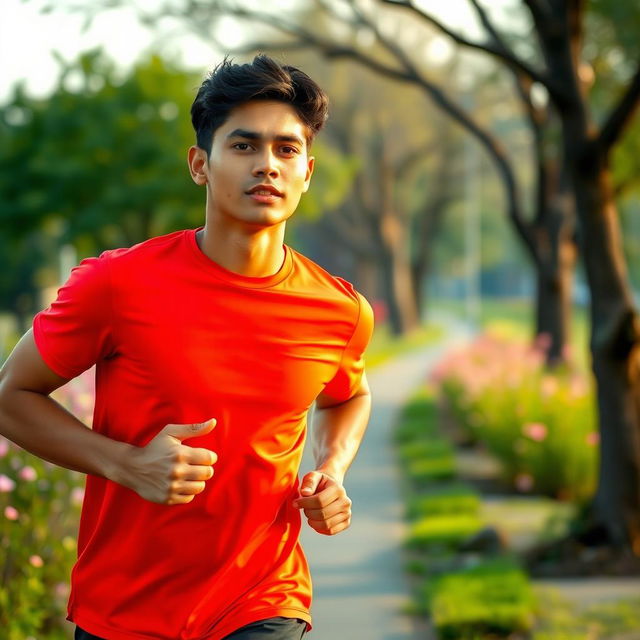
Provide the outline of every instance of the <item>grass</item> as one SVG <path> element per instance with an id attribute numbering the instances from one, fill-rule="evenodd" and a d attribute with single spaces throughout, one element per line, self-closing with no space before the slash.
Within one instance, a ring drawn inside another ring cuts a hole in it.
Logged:
<path id="1" fill-rule="evenodd" d="M 506 557 L 483 561 L 474 567 L 439 577 L 426 583 L 424 593 L 425 600 L 429 605 L 431 615 L 439 636 L 443 640 L 460 640 L 484 637 L 491 635 L 505 636 L 514 632 L 528 632 L 534 624 L 534 595 L 527 576 L 513 559 Z"/>
<path id="2" fill-rule="evenodd" d="M 618 637 L 628 639 L 640 637 L 640 597 L 615 601 L 603 602 L 580 606 L 575 604 L 564 598 L 556 589 L 536 587 L 534 591 L 536 600 L 536 623 L 530 640 L 613 640 Z"/>
<path id="3" fill-rule="evenodd" d="M 410 519 L 416 519 L 421 517 L 448 514 L 462 514 L 477 515 L 480 510 L 480 499 L 476 491 L 465 484 L 452 482 L 444 485 L 430 488 L 426 491 L 411 497 L 407 507 L 407 514 Z"/>
<path id="4" fill-rule="evenodd" d="M 477 515 L 466 513 L 458 514 L 446 513 L 444 514 L 430 514 L 416 521 L 410 526 L 406 544 L 410 549 L 430 549 L 434 547 L 454 547 L 482 529 L 482 521 Z"/>
<path id="5" fill-rule="evenodd" d="M 387 325 L 382 325 L 376 328 L 373 335 L 365 356 L 367 369 L 375 367 L 398 355 L 423 347 L 436 342 L 442 337 L 444 330 L 441 326 L 429 325 L 421 326 L 409 334 L 399 337 L 393 335 Z"/>

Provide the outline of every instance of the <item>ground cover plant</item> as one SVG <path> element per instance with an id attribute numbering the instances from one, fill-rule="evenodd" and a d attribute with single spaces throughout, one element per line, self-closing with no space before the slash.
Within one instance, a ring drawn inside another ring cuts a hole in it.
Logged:
<path id="1" fill-rule="evenodd" d="M 69 638 L 69 625 L 65 622 L 69 575 L 76 556 L 77 525 L 84 492 L 84 475 L 55 466 L 32 455 L 0 436 L 0 621 L 1 637 L 7 640 L 46 639 L 61 640 Z M 87 372 L 53 394 L 60 403 L 90 426 L 93 401 L 93 373 Z"/>
<path id="2" fill-rule="evenodd" d="M 500 461 L 504 479 L 520 492 L 533 491 L 558 498 L 582 502 L 592 497 L 596 485 L 598 437 L 591 380 L 588 373 L 570 362 L 550 371 L 545 364 L 545 344 L 530 345 L 525 339 L 505 337 L 489 332 L 481 335 L 470 344 L 448 354 L 433 371 L 433 378 L 438 384 L 445 402 L 458 426 L 462 428 L 470 442 L 482 442 Z"/>
<path id="3" fill-rule="evenodd" d="M 453 475 L 445 477 L 432 476 L 429 481 L 412 473 L 407 462 L 415 461 L 424 455 L 428 461 L 440 455 L 448 461 L 455 449 L 447 439 L 448 430 L 442 427 L 443 419 L 436 392 L 432 386 L 425 386 L 408 403 L 395 431 L 396 450 L 403 474 L 408 524 L 406 543 L 408 558 L 406 569 L 412 577 L 414 597 L 408 613 L 427 617 L 439 640 L 603 640 L 630 638 L 629 633 L 640 628 L 640 600 L 627 600 L 582 606 L 566 599 L 556 590 L 537 586 L 527 574 L 520 556 L 506 541 L 501 524 L 495 518 L 495 505 L 489 503 L 474 485 L 461 480 L 455 463 Z M 543 509 L 558 518 L 558 522 L 548 521 L 541 534 L 546 537 L 551 530 L 561 531 L 570 510 L 566 503 L 557 503 L 558 509 L 549 508 L 550 498 L 535 499 L 515 495 L 506 498 L 505 505 L 509 512 Z"/>

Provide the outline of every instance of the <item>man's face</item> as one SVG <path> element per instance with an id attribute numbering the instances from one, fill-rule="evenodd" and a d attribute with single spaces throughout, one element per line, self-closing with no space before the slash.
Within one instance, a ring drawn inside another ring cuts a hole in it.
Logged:
<path id="1" fill-rule="evenodd" d="M 192 152 L 194 158 L 200 157 L 202 181 L 206 180 L 208 192 L 208 214 L 220 219 L 229 218 L 239 222 L 264 226 L 271 226 L 285 221 L 294 213 L 302 194 L 307 191 L 313 170 L 314 158 L 308 156 L 306 138 L 307 130 L 294 108 L 287 104 L 275 101 L 251 101 L 233 109 L 227 121 L 215 131 L 208 162 L 204 150 Z M 190 154 L 192 175 L 194 163 Z"/>

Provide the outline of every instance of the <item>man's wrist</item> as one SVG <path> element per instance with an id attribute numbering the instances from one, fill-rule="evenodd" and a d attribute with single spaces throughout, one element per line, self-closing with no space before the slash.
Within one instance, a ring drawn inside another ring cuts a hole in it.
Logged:
<path id="1" fill-rule="evenodd" d="M 344 481 L 344 477 L 347 471 L 337 465 L 330 463 L 324 463 L 319 465 L 316 470 L 329 476 L 337 482 L 342 485 Z"/>
<path id="2" fill-rule="evenodd" d="M 130 487 L 129 479 L 134 457 L 139 447 L 123 442 L 113 441 L 113 445 L 103 465 L 103 474 L 105 478 L 122 485 L 126 487 Z"/>

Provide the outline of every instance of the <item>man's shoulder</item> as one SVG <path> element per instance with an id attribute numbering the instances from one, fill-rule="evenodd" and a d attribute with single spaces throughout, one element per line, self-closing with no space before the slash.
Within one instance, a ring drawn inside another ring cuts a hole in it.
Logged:
<path id="1" fill-rule="evenodd" d="M 305 284 L 309 288 L 314 290 L 321 296 L 323 292 L 327 295 L 336 295 L 347 298 L 357 303 L 359 294 L 351 283 L 343 278 L 332 274 L 308 257 L 294 249 L 290 249 L 292 253 L 294 264 L 294 272 Z"/>
<path id="2" fill-rule="evenodd" d="M 133 262 L 151 260 L 164 256 L 168 251 L 172 251 L 180 245 L 188 232 L 187 230 L 180 230 L 160 236 L 156 236 L 131 246 L 107 250 L 101 253 L 99 257 L 113 264 L 125 266 Z"/>

